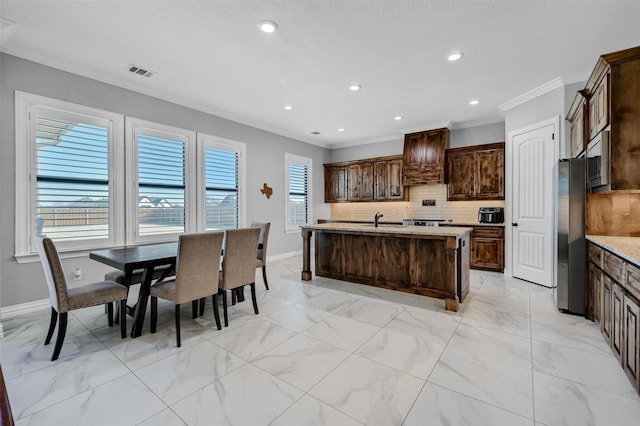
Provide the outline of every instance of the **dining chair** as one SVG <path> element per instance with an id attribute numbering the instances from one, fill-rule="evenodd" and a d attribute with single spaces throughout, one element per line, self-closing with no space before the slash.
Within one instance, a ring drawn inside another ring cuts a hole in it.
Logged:
<path id="1" fill-rule="evenodd" d="M 156 333 L 157 317 L 157 299 L 159 298 L 173 302 L 175 306 L 176 339 L 177 347 L 181 347 L 180 321 L 180 305 L 189 302 L 196 302 L 200 299 L 212 295 L 214 316 L 218 330 L 222 328 L 220 322 L 217 299 L 220 265 L 220 256 L 224 235 L 222 231 L 193 234 L 184 234 L 179 237 L 178 250 L 175 273 L 175 279 L 163 281 L 152 285 L 150 290 L 151 302 L 151 333 Z"/>
<path id="2" fill-rule="evenodd" d="M 260 228 L 260 235 L 258 243 L 257 257 L 256 264 L 256 268 L 261 268 L 262 270 L 263 279 L 266 289 L 269 290 L 269 287 L 267 279 L 266 270 L 267 253 L 269 232 L 270 230 L 270 222 L 255 222 L 251 221 L 250 227 L 255 227 Z"/>
<path id="3" fill-rule="evenodd" d="M 49 344 L 59 318 L 58 333 L 51 360 L 54 361 L 58 359 L 66 333 L 68 312 L 74 310 L 103 304 L 107 304 L 109 313 L 108 320 L 108 325 L 113 327 L 113 302 L 120 301 L 120 315 L 121 337 L 126 338 L 126 315 L 125 310 L 126 306 L 127 290 L 125 286 L 111 281 L 103 281 L 68 289 L 64 273 L 56 247 L 51 238 L 36 236 L 36 244 L 48 287 L 52 310 L 49 328 L 45 341 L 45 345 Z"/>
<path id="4" fill-rule="evenodd" d="M 226 240 L 222 265 L 222 271 L 220 273 L 219 288 L 223 298 L 223 308 L 225 327 L 228 327 L 228 315 L 226 291 L 231 290 L 238 289 L 250 284 L 253 305 L 255 314 L 259 314 L 257 304 L 255 286 L 256 253 L 257 253 L 260 229 L 255 228 L 244 228 L 229 230 L 226 231 Z"/>

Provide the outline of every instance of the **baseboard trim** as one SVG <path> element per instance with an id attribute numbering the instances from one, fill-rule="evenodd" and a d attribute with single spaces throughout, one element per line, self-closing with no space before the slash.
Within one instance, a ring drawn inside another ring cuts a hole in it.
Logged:
<path id="1" fill-rule="evenodd" d="M 300 251 L 295 251 L 284 253 L 279 254 L 272 256 L 267 255 L 267 265 L 269 261 L 274 261 L 290 257 L 302 255 L 302 250 L 298 250 Z"/>
<path id="2" fill-rule="evenodd" d="M 51 306 L 49 299 L 42 299 L 44 300 L 39 300 L 16 305 L 9 306 L 0 308 L 0 318 L 3 322 L 3 320 L 10 319 L 20 315 L 26 314 L 42 310 L 47 308 Z"/>

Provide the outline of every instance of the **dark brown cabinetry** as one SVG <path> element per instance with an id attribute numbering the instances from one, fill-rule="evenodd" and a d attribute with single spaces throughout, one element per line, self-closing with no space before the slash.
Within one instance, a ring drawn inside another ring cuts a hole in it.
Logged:
<path id="1" fill-rule="evenodd" d="M 444 183 L 445 153 L 449 146 L 450 131 L 446 128 L 438 129 L 408 134 L 405 135 L 403 155 L 403 162 L 402 181 L 404 186 L 411 186 L 438 183 Z"/>
<path id="2" fill-rule="evenodd" d="M 640 392 L 640 267 L 634 263 L 626 261 L 608 250 L 590 242 L 588 252 L 589 263 L 588 270 L 588 278 L 587 317 L 593 320 L 600 325 L 600 330 L 630 379 Z"/>
<path id="3" fill-rule="evenodd" d="M 586 136 L 589 134 L 588 131 L 587 126 L 589 122 L 587 114 L 588 112 L 588 105 L 587 100 L 584 95 L 584 91 L 580 91 L 576 95 L 570 108 L 566 119 L 571 123 L 570 138 L 570 156 L 574 158 L 580 155 L 584 150 L 587 144 L 588 140 Z"/>
<path id="4" fill-rule="evenodd" d="M 610 171 L 609 184 L 593 189 L 594 192 L 601 192 L 619 190 L 640 190 L 640 175 L 637 171 L 637 157 L 640 150 L 640 101 L 640 46 L 603 55 L 599 59 L 583 91 L 588 98 L 588 132 L 590 140 L 602 130 L 610 130 L 609 167 Z"/>
<path id="5" fill-rule="evenodd" d="M 340 202 L 393 201 L 408 201 L 408 193 L 402 185 L 402 158 L 400 155 L 346 162 L 325 164 L 325 202 L 329 203 Z"/>
<path id="6" fill-rule="evenodd" d="M 447 196 L 448 201 L 469 200 L 504 200 L 504 142 L 490 144 L 451 149 L 446 151 Z"/>
<path id="7" fill-rule="evenodd" d="M 499 272 L 503 272 L 504 268 L 504 228 L 500 227 L 474 227 L 471 237 L 471 258 L 470 265 L 472 269 L 479 269 Z"/>

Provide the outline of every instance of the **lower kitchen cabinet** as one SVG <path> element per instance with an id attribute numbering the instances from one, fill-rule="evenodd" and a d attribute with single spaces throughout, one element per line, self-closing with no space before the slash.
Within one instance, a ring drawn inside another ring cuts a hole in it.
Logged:
<path id="1" fill-rule="evenodd" d="M 636 388 L 640 393 L 640 265 L 625 260 L 605 248 L 590 242 L 589 247 L 588 282 L 587 313 L 588 317 L 600 325 L 601 333 L 610 346 L 613 353 L 620 362 L 625 372 Z"/>
<path id="2" fill-rule="evenodd" d="M 471 261 L 470 265 L 472 269 L 478 269 L 499 272 L 504 272 L 504 228 L 500 227 L 486 227 L 474 227 L 471 237 Z"/>

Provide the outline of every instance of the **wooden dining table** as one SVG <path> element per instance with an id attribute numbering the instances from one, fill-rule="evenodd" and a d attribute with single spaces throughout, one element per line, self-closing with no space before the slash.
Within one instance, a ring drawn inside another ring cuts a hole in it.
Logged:
<path id="1" fill-rule="evenodd" d="M 131 338 L 139 337 L 142 333 L 143 325 L 155 268 L 166 265 L 173 265 L 167 268 L 159 279 L 163 279 L 172 274 L 175 268 L 178 246 L 177 242 L 142 245 L 129 247 L 98 250 L 90 252 L 89 258 L 125 272 L 123 284 L 128 287 L 132 284 L 131 280 L 135 270 L 144 270 L 137 302 L 135 306 L 133 315 L 134 321 L 131 331 Z"/>

